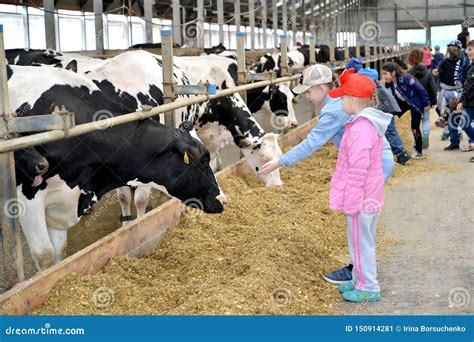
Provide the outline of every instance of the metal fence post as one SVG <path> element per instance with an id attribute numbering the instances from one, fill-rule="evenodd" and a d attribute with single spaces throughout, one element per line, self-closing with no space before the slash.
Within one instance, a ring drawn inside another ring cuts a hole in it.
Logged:
<path id="1" fill-rule="evenodd" d="M 162 58 L 163 66 L 162 64 L 163 78 L 163 92 L 164 104 L 172 103 L 175 99 L 175 85 L 173 63 L 173 38 L 171 30 L 161 30 L 162 44 Z M 165 113 L 165 124 L 171 127 L 176 127 L 176 123 L 175 114 L 174 110 Z"/>
<path id="2" fill-rule="evenodd" d="M 24 279 L 23 257 L 22 255 L 20 226 L 17 218 L 24 213 L 24 204 L 20 203 L 17 198 L 14 157 L 13 151 L 0 154 L 0 186 L 2 190 L 0 197 L 0 217 L 2 225 L 3 251 L 4 285 L 7 290 Z M 9 101 L 5 56 L 3 33 L 3 25 L 0 25 L 0 131 L 0 141 L 8 139 L 8 129 L 7 116 L 11 113 Z"/>
<path id="3" fill-rule="evenodd" d="M 237 50 L 237 65 L 238 85 L 242 85 L 247 83 L 246 65 L 245 52 L 245 32 L 236 32 Z M 246 103 L 246 91 L 239 93 Z"/>
<path id="4" fill-rule="evenodd" d="M 281 76 L 286 76 L 290 75 L 288 66 L 287 49 L 287 36 L 286 34 L 282 34 L 281 36 L 280 34 L 280 42 L 281 60 L 280 64 Z"/>
<path id="5" fill-rule="evenodd" d="M 316 51 L 315 47 L 316 43 L 315 38 L 314 36 L 310 36 L 309 39 L 309 54 L 310 52 L 309 60 L 309 64 L 312 65 L 316 64 Z"/>

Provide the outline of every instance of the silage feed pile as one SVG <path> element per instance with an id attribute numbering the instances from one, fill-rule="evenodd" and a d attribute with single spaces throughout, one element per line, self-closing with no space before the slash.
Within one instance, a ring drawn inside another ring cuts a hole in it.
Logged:
<path id="1" fill-rule="evenodd" d="M 340 301 L 340 297 L 335 286 L 324 281 L 320 275 L 341 266 L 347 261 L 346 250 L 345 218 L 343 214 L 332 212 L 328 207 L 329 182 L 336 160 L 336 149 L 332 146 L 328 146 L 294 168 L 282 172 L 284 188 L 264 188 L 252 174 L 244 177 L 230 177 L 220 181 L 221 185 L 231 202 L 223 214 L 209 215 L 192 210 L 185 215 L 180 226 L 169 230 L 161 248 L 143 258 L 116 257 L 112 259 L 101 274 L 90 276 L 71 275 L 59 281 L 50 293 L 43 307 L 34 313 L 41 314 L 268 314 L 334 314 L 331 305 Z"/>
<path id="2" fill-rule="evenodd" d="M 337 156 L 337 150 L 331 144 L 291 169 L 282 169 L 283 188 L 264 188 L 253 175 L 225 178 L 219 182 L 232 203 L 221 215 L 207 215 L 197 211 L 190 211 L 185 214 L 180 226 L 169 230 L 160 249 L 142 258 L 117 257 L 112 259 L 101 274 L 90 276 L 70 275 L 56 283 L 42 307 L 33 314 L 138 314 L 143 315 L 158 314 L 338 314 L 334 306 L 342 300 L 335 286 L 324 281 L 321 275 L 340 267 L 347 262 L 345 216 L 328 209 L 329 183 Z M 406 177 L 411 178 L 424 171 L 446 170 L 447 167 L 424 160 L 410 160 L 406 167 L 397 166 L 391 185 Z M 396 121 L 406 147 L 410 152 L 412 141 L 409 114 Z M 389 243 L 381 233 L 380 225 L 378 235 L 378 254 Z"/>

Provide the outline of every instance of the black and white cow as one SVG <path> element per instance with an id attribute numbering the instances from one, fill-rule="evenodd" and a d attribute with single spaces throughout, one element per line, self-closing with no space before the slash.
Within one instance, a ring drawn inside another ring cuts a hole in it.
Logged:
<path id="1" fill-rule="evenodd" d="M 219 151 L 227 144 L 233 142 L 241 149 L 253 171 L 262 181 L 267 186 L 282 185 L 278 172 L 262 177 L 257 175 L 258 169 L 268 160 L 281 154 L 276 135 L 265 133 L 254 119 L 239 95 L 231 95 L 225 97 L 209 101 L 203 104 L 198 112 L 193 108 L 188 107 L 179 110 L 175 113 L 177 121 L 188 120 L 193 122 L 198 135 L 210 152 L 212 164 L 215 170 Z M 110 98 L 125 105 L 130 110 L 139 110 L 144 106 L 154 106 L 163 104 L 162 83 L 162 70 L 161 57 L 144 51 L 130 51 L 110 59 L 103 65 L 86 73 L 85 76 L 91 80 Z M 197 81 L 208 81 L 223 87 L 233 86 L 233 81 L 225 70 L 216 65 L 204 67 L 195 60 L 175 57 L 175 81 L 179 84 L 199 83 Z M 135 200 L 138 216 L 144 213 L 148 202 L 150 187 L 140 186 L 135 193 Z M 126 189 L 120 189 L 120 194 L 123 216 L 130 216 L 130 191 Z"/>
<path id="2" fill-rule="evenodd" d="M 34 148 L 27 148 L 27 149 L 16 151 L 14 151 L 16 184 L 20 188 L 22 192 L 27 193 L 40 186 L 43 181 L 43 175 L 48 171 L 49 165 L 48 161 Z"/>
<path id="3" fill-rule="evenodd" d="M 209 164 L 210 156 L 208 150 L 184 128 L 174 129 L 161 124 L 151 118 L 114 127 L 77 137 L 36 147 L 39 153 L 47 159 L 50 166 L 41 185 L 28 191 L 18 191 L 19 200 L 23 202 L 25 209 L 20 221 L 32 255 L 38 269 L 43 269 L 61 260 L 64 256 L 67 238 L 67 229 L 76 224 L 85 210 L 109 191 L 135 181 L 152 184 L 182 201 L 192 199 L 200 201 L 203 211 L 210 213 L 219 213 L 223 211 L 225 201 Z M 82 76 L 62 69 L 47 67 L 8 66 L 8 82 L 11 106 L 26 116 L 51 112 L 57 106 L 75 113 L 76 124 L 91 122 L 104 117 L 110 117 L 130 112 L 127 108 L 107 98 L 94 83 Z M 98 128 L 106 127 L 97 120 Z"/>
<path id="4" fill-rule="evenodd" d="M 290 89 L 289 81 L 273 85 L 249 90 L 246 91 L 247 105 L 252 114 L 262 110 L 273 116 L 272 119 L 272 124 L 277 130 L 281 130 L 285 128 L 295 128 L 298 124 L 293 105 L 294 94 Z M 210 56 L 193 57 L 212 62 L 226 69 L 232 78 L 234 82 L 237 82 L 237 62 L 220 56 Z"/>
<path id="5" fill-rule="evenodd" d="M 5 50 L 7 61 L 9 65 L 37 66 L 46 65 L 62 68 L 82 73 L 99 66 L 106 62 L 104 60 L 74 53 L 62 53 L 54 50 L 46 49 L 9 49 Z"/>
<path id="6" fill-rule="evenodd" d="M 222 43 L 219 43 L 219 44 L 210 48 L 204 48 L 204 53 L 200 55 L 202 56 L 211 55 L 217 55 L 223 57 L 229 58 L 235 60 L 237 60 L 237 55 L 235 51 L 231 51 L 226 48 Z"/>

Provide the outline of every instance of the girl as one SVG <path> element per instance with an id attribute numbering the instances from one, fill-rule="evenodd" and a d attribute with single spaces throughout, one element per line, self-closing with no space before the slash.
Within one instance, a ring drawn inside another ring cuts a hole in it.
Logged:
<path id="1" fill-rule="evenodd" d="M 413 48 L 410 52 L 407 59 L 408 64 L 412 66 L 408 71 L 408 73 L 416 78 L 427 92 L 429 97 L 430 103 L 431 106 L 436 105 L 437 99 L 437 91 L 433 77 L 431 73 L 423 63 L 424 55 L 422 50 L 418 48 Z M 429 147 L 430 119 L 430 110 L 424 112 L 422 118 L 423 140 L 423 148 L 425 149 Z"/>
<path id="2" fill-rule="evenodd" d="M 384 134 L 392 118 L 391 115 L 370 107 L 376 86 L 374 82 L 366 76 L 356 73 L 351 69 L 342 74 L 340 81 L 343 86 L 329 91 L 328 96 L 333 97 L 342 97 L 342 106 L 345 112 L 356 117 L 345 124 L 345 130 L 341 141 L 335 170 L 331 180 L 330 189 L 330 208 L 337 211 L 342 211 L 348 215 L 348 239 L 349 251 L 353 260 L 352 281 L 338 286 L 345 300 L 354 302 L 377 301 L 381 299 L 380 288 L 377 278 L 377 273 L 375 252 L 376 234 L 376 221 L 378 214 L 383 206 L 384 179 L 382 169 L 382 150 Z"/>
<path id="3" fill-rule="evenodd" d="M 389 62 L 382 65 L 382 76 L 386 82 L 385 86 L 392 91 L 403 113 L 409 109 L 411 113 L 411 127 L 415 142 L 415 150 L 411 155 L 412 158 L 419 159 L 423 157 L 422 148 L 422 135 L 420 129 L 420 124 L 423 113 L 429 111 L 430 105 L 428 94 L 421 84 L 413 77 L 404 73 L 397 63 Z"/>

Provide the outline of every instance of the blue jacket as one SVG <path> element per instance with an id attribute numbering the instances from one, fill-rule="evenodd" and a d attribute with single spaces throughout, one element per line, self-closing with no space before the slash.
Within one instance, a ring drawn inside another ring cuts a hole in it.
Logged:
<path id="1" fill-rule="evenodd" d="M 280 164 L 289 167 L 308 157 L 325 145 L 330 139 L 338 149 L 344 132 L 344 123 L 354 118 L 345 113 L 342 108 L 342 98 L 331 98 L 327 95 L 324 99 L 322 108 L 319 115 L 319 122 L 311 131 L 305 139 L 281 157 L 279 159 Z M 393 157 L 390 145 L 384 136 L 383 154 L 387 155 L 387 159 L 393 163 Z"/>
<path id="2" fill-rule="evenodd" d="M 391 90 L 396 99 L 406 102 L 420 113 L 424 113 L 424 108 L 430 106 L 429 96 L 427 92 L 420 83 L 420 82 L 413 77 L 405 74 L 398 77 L 396 87 L 395 87 L 393 82 L 387 83 L 385 84 L 386 88 Z M 397 93 L 401 95 L 399 97 Z"/>

